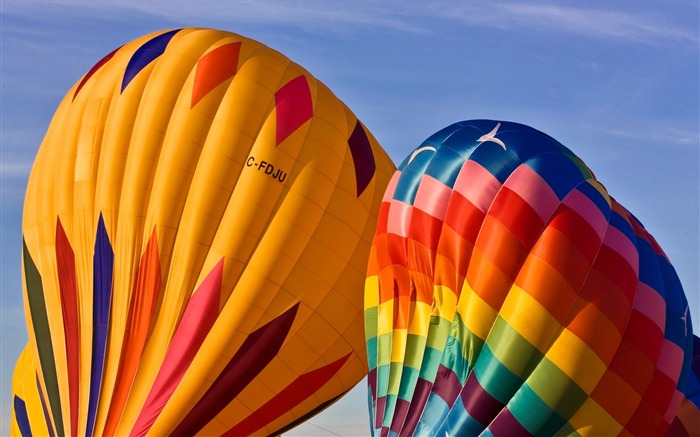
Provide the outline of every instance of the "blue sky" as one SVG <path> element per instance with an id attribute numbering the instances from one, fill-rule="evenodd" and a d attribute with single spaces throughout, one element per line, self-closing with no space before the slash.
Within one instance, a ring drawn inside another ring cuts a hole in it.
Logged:
<path id="1" fill-rule="evenodd" d="M 688 296 L 693 319 L 700 322 L 699 282 L 700 248 L 699 32 L 697 0 L 553 1 L 470 1 L 398 0 L 335 2 L 318 0 L 183 1 L 1 0 L 0 249 L 0 435 L 9 430 L 10 384 L 14 363 L 26 340 L 22 309 L 20 264 L 22 207 L 24 191 L 32 160 L 58 103 L 66 91 L 105 54 L 124 43 L 151 31 L 186 26 L 215 27 L 254 38 L 284 53 L 327 84 L 358 115 L 397 163 L 433 132 L 458 120 L 490 118 L 524 123 L 550 134 L 583 158 L 612 195 L 637 216 L 662 246 L 675 266 Z M 344 400 L 288 435 L 367 435 L 368 427 L 364 385 L 360 385 Z"/>

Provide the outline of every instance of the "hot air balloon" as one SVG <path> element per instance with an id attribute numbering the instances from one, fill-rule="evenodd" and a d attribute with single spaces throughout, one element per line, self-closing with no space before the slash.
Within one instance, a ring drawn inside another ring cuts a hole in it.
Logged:
<path id="1" fill-rule="evenodd" d="M 635 217 L 612 198 L 578 157 L 548 135 L 518 123 L 477 120 L 456 123 L 432 135 L 405 159 L 392 178 L 383 199 L 369 261 L 365 292 L 365 325 L 369 367 L 370 419 L 374 436 L 435 435 L 658 435 L 668 431 L 698 433 L 700 397 L 697 337 L 693 340 L 688 304 L 675 270 L 658 244 Z M 696 354 L 695 372 L 691 368 L 692 353 Z"/>
<path id="2" fill-rule="evenodd" d="M 188 28 L 154 33 L 125 44 L 100 60 L 66 95 L 57 110 L 36 157 L 27 188 L 23 220 L 23 276 L 29 343 L 17 364 L 14 383 L 12 432 L 16 434 L 85 435 L 259 435 L 280 433 L 329 406 L 366 375 L 362 296 L 367 262 L 383 192 L 396 167 L 364 125 L 323 83 L 281 54 L 253 40 L 220 30 Z"/>

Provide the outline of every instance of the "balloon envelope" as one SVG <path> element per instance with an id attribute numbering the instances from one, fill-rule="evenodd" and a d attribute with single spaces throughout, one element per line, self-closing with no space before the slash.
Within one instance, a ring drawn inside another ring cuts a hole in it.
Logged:
<path id="1" fill-rule="evenodd" d="M 529 127 L 511 122 L 479 120 L 456 123 L 434 134 L 410 154 L 395 173 L 384 196 L 369 263 L 365 294 L 365 323 L 369 365 L 370 419 L 375 435 L 633 435 L 663 433 L 671 428 L 698 431 L 689 424 L 698 422 L 700 399 L 697 371 L 692 371 L 693 338 L 688 305 L 676 273 L 660 247 L 637 219 L 611 197 L 579 158 L 551 137 Z M 676 418 L 681 403 L 687 413 Z"/>
<path id="2" fill-rule="evenodd" d="M 382 194 L 395 167 L 367 129 L 331 91 L 300 66 L 260 43 L 229 32 L 192 28 L 153 33 L 126 44 L 101 59 L 68 93 L 57 110 L 35 160 L 28 185 L 23 217 L 25 302 L 30 341 L 16 367 L 13 431 L 60 435 L 214 435 L 277 434 L 321 410 L 344 394 L 366 374 L 362 295 L 367 260 Z"/>

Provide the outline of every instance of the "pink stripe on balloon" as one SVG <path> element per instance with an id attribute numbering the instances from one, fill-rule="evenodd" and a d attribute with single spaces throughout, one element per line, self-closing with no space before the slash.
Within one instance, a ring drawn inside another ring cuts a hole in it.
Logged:
<path id="1" fill-rule="evenodd" d="M 182 417 L 181 421 L 169 435 L 176 436 L 191 436 L 196 434 L 212 420 L 244 390 L 269 363 L 278 356 L 279 351 L 288 335 L 297 313 L 299 302 L 247 336 L 243 343 L 196 404 Z"/>
<path id="2" fill-rule="evenodd" d="M 664 339 L 656 365 L 659 371 L 668 376 L 671 380 L 676 381 L 678 380 L 682 367 L 684 356 L 684 351 L 681 347 L 669 340 Z"/>
<path id="3" fill-rule="evenodd" d="M 164 360 L 143 407 L 130 434 L 140 436 L 146 435 L 184 376 L 219 314 L 220 292 L 222 280 L 224 258 L 222 258 L 204 280 L 190 299 L 173 337 Z"/>
<path id="4" fill-rule="evenodd" d="M 399 179 L 401 175 L 401 171 L 396 171 L 392 176 L 385 190 L 382 202 L 390 202 L 392 199 Z"/>
<path id="5" fill-rule="evenodd" d="M 627 262 L 637 276 L 639 273 L 639 254 L 633 242 L 621 231 L 614 226 L 610 226 L 603 240 L 603 245 L 607 246 L 619 254 Z"/>
<path id="6" fill-rule="evenodd" d="M 574 190 L 564 198 L 563 203 L 581 216 L 584 220 L 590 224 L 592 228 L 598 235 L 602 241 L 608 226 L 608 219 L 590 198 L 578 190 Z"/>
<path id="7" fill-rule="evenodd" d="M 387 223 L 387 232 L 393 234 L 403 237 L 407 237 L 408 235 L 412 213 L 412 206 L 397 200 L 392 200 L 390 206 Z"/>
<path id="8" fill-rule="evenodd" d="M 669 404 L 664 414 L 664 421 L 667 423 L 671 423 L 675 418 L 681 403 L 685 397 L 685 394 L 678 390 L 676 390 L 673 395 L 672 399 Z M 694 432 L 698 432 L 697 428 Z M 673 435 L 670 432 L 669 435 Z"/>
<path id="9" fill-rule="evenodd" d="M 517 194 L 532 207 L 542 220 L 546 223 L 559 204 L 559 199 L 548 183 L 534 170 L 530 167 L 526 165 L 519 166 L 509 177 L 503 185 Z"/>
<path id="10" fill-rule="evenodd" d="M 484 213 L 487 212 L 492 202 L 502 185 L 491 173 L 479 164 L 470 160 L 465 163 L 460 172 L 455 182 L 454 190 L 461 194 Z"/>
<path id="11" fill-rule="evenodd" d="M 445 185 L 441 182 L 428 175 L 424 175 L 421 180 L 416 195 L 413 206 L 427 213 L 440 221 L 444 220 L 445 214 L 452 189 Z"/>
<path id="12" fill-rule="evenodd" d="M 655 323 L 662 331 L 665 329 L 666 317 L 665 309 L 666 305 L 665 299 L 654 289 L 648 285 L 642 282 L 638 282 L 634 304 L 633 305 L 634 309 L 645 315 Z"/>

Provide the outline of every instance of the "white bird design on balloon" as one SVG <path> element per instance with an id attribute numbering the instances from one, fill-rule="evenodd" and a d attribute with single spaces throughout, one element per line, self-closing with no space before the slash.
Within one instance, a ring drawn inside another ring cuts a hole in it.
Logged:
<path id="1" fill-rule="evenodd" d="M 497 138 L 496 139 L 496 135 L 501 125 L 500 121 L 494 128 L 491 132 L 481 136 L 477 141 L 482 143 L 485 142 L 493 142 L 501 146 L 506 151 L 506 146 L 504 142 Z"/>
<path id="2" fill-rule="evenodd" d="M 683 320 L 684 326 L 685 335 L 687 338 L 688 332 L 688 327 L 687 318 L 689 309 L 689 305 L 687 304 L 686 303 L 686 308 L 684 312 L 684 314 L 681 318 L 682 322 Z"/>
<path id="3" fill-rule="evenodd" d="M 426 146 L 417 149 L 412 153 L 408 161 L 409 165 L 416 157 L 421 152 L 429 150 L 435 152 L 437 148 L 430 146 Z"/>

